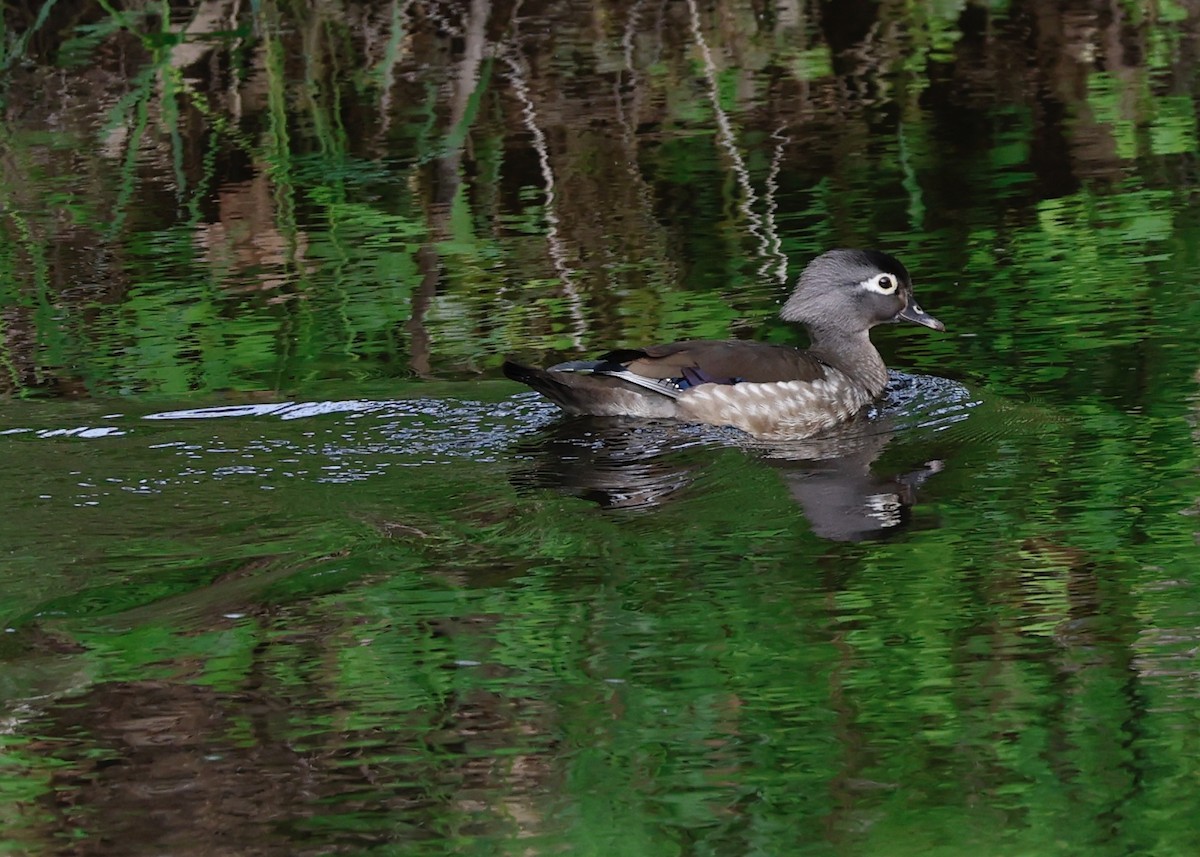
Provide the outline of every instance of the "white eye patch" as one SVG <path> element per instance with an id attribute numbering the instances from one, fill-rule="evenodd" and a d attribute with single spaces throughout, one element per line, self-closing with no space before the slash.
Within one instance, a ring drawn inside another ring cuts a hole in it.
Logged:
<path id="1" fill-rule="evenodd" d="M 860 286 L 865 289 L 886 295 L 891 295 L 895 293 L 898 286 L 898 278 L 894 275 L 885 273 L 881 273 L 861 282 Z"/>

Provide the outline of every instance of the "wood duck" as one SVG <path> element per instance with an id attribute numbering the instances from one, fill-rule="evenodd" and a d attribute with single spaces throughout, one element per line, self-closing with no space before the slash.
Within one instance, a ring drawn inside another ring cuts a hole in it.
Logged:
<path id="1" fill-rule="evenodd" d="M 779 316 L 786 321 L 805 325 L 812 341 L 809 349 L 747 341 L 690 341 L 611 351 L 594 360 L 567 361 L 543 370 L 506 360 L 503 368 L 507 377 L 525 383 L 572 414 L 664 418 L 738 428 L 763 439 L 807 438 L 851 418 L 883 392 L 888 380 L 887 368 L 868 335 L 876 324 L 905 321 L 942 331 L 945 325 L 923 311 L 914 298 L 908 270 L 896 258 L 876 250 L 836 249 L 822 254 L 808 264 Z"/>

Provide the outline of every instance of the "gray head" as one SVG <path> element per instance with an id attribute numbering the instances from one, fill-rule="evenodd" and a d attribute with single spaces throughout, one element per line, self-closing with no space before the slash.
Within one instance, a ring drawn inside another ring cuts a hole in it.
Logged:
<path id="1" fill-rule="evenodd" d="M 810 330 L 834 332 L 841 334 L 859 334 L 878 324 L 903 321 L 922 325 L 939 331 L 945 329 L 942 323 L 922 310 L 914 298 L 910 276 L 903 264 L 888 254 L 873 250 L 835 249 L 820 255 L 805 268 L 793 293 L 779 314 L 786 321 L 805 324 Z"/>

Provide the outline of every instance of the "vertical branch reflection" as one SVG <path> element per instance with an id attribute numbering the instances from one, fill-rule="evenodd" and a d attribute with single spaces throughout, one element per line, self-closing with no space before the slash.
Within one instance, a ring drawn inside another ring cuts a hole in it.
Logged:
<path id="1" fill-rule="evenodd" d="M 415 0 L 391 0 L 388 37 L 382 60 L 372 73 L 376 76 L 379 88 L 379 106 L 380 134 L 386 133 L 391 123 L 392 93 L 396 67 L 404 55 L 403 44 L 405 33 L 404 23 Z"/>
<path id="2" fill-rule="evenodd" d="M 660 228 L 655 215 L 655 193 L 642 171 L 640 152 L 641 148 L 638 127 L 644 110 L 645 98 L 644 80 L 638 69 L 635 54 L 635 41 L 647 16 L 647 0 L 637 0 L 628 13 L 621 39 L 623 67 L 614 80 L 614 106 L 619 127 L 625 168 L 631 187 L 630 209 L 643 234 L 648 236 L 656 233 Z M 664 254 L 660 254 L 666 279 L 673 282 L 677 279 L 675 264 Z M 663 3 L 659 2 L 656 19 L 647 23 L 653 25 L 655 34 L 661 45 L 661 38 Z"/>
<path id="3" fill-rule="evenodd" d="M 568 305 L 573 324 L 571 342 L 576 349 L 582 348 L 586 322 L 582 308 L 582 300 L 574 280 L 574 271 L 568 262 L 566 245 L 561 236 L 559 219 L 556 211 L 555 180 L 546 137 L 538 123 L 535 107 L 526 81 L 528 76 L 521 61 L 514 54 L 518 51 L 515 36 L 513 42 L 502 52 L 502 56 L 509 69 L 509 75 L 515 93 L 522 106 L 523 120 L 532 137 L 532 145 L 537 154 L 542 175 L 545 204 L 546 237 L 550 256 L 562 283 L 564 293 L 568 299 Z"/>
<path id="4" fill-rule="evenodd" d="M 763 220 L 755 210 L 757 199 L 745 161 L 737 147 L 730 118 L 720 103 L 716 65 L 703 34 L 696 0 L 687 0 L 693 40 L 701 53 L 705 76 L 717 126 L 718 142 L 729 158 L 731 167 L 742 191 L 742 200 L 739 207 L 747 221 L 747 229 L 756 241 L 764 263 L 760 266 L 759 275 L 765 275 L 770 269 L 770 259 L 776 259 L 783 266 L 784 277 L 780 282 L 786 279 L 786 260 L 779 259 L 778 251 L 773 248 L 779 243 L 774 235 L 773 220 L 764 226 Z"/>
<path id="5" fill-rule="evenodd" d="M 267 126 L 266 143 L 263 154 L 267 163 L 267 173 L 273 187 L 274 216 L 277 232 L 285 241 L 284 258 L 291 273 L 299 268 L 299 247 L 295 197 L 295 187 L 292 175 L 292 144 L 288 121 L 287 73 L 285 67 L 286 49 L 281 36 L 284 29 L 281 23 L 278 10 L 272 3 L 263 6 L 263 53 L 262 60 L 267 82 Z"/>
<path id="6" fill-rule="evenodd" d="M 422 277 L 412 298 L 412 313 L 404 326 L 409 336 L 411 369 L 420 376 L 428 376 L 432 372 L 431 338 L 425 325 L 425 319 L 441 278 L 441 261 L 436 245 L 450 236 L 453 204 L 462 184 L 462 161 L 470 121 L 472 97 L 477 93 L 486 45 L 486 30 L 492 8 L 491 0 L 472 0 L 469 9 L 463 12 L 463 24 L 461 28 L 445 22 L 446 29 L 463 38 L 463 53 L 453 74 L 451 110 L 441 156 L 437 158 L 435 186 L 430 215 L 431 227 L 429 240 L 418 249 L 417 258 Z"/>
<path id="7" fill-rule="evenodd" d="M 782 241 L 776 228 L 775 215 L 777 208 L 778 178 L 783 160 L 783 151 L 790 139 L 781 134 L 783 128 L 779 127 L 770 136 L 775 143 L 770 162 L 769 170 L 764 184 L 765 208 L 764 220 L 767 233 L 770 240 L 769 252 L 775 259 L 773 279 L 782 284 L 786 282 L 788 270 L 788 258 L 782 251 Z M 762 273 L 767 273 L 769 263 L 764 262 Z"/>

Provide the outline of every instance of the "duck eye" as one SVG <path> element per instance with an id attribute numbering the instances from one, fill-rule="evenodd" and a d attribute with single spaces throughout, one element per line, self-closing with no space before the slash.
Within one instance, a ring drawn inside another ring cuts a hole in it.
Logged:
<path id="1" fill-rule="evenodd" d="M 879 274 L 865 282 L 864 285 L 874 291 L 884 294 L 890 294 L 894 293 L 897 287 L 898 283 L 895 277 L 887 274 Z"/>

